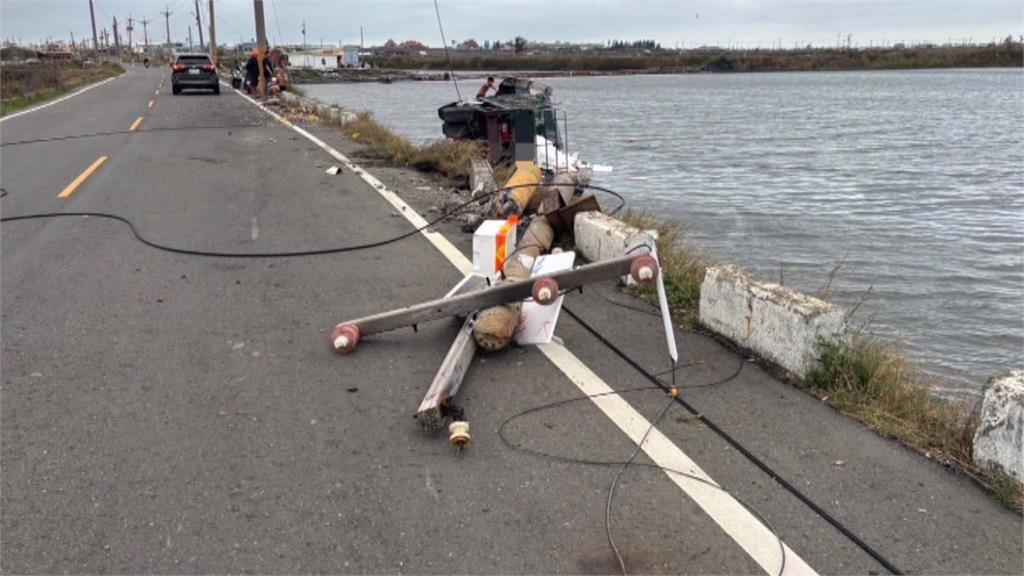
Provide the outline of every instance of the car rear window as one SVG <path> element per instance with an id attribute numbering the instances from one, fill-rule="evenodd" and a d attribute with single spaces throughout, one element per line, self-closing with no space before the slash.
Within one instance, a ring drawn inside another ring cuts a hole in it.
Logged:
<path id="1" fill-rule="evenodd" d="M 207 64 L 211 62 L 209 56 L 180 56 L 178 59 L 178 63 L 183 64 Z"/>

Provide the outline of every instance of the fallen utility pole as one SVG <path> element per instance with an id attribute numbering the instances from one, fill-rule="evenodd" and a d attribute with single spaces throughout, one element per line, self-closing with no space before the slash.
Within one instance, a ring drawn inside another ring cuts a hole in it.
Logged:
<path id="1" fill-rule="evenodd" d="M 571 270 L 562 271 L 536 278 L 507 282 L 476 292 L 454 296 L 340 323 L 333 329 L 331 339 L 335 350 L 340 353 L 346 353 L 354 350 L 362 337 L 409 326 L 415 327 L 422 323 L 533 297 L 535 301 L 543 305 L 554 303 L 562 291 L 570 291 L 594 282 L 615 279 L 629 274 L 638 284 L 649 285 L 654 283 L 658 275 L 658 262 L 644 250 L 637 253 L 606 261 L 587 265 Z"/>
<path id="2" fill-rule="evenodd" d="M 456 396 L 477 349 L 473 333 L 477 312 L 473 311 L 465 320 L 417 411 L 416 418 L 425 429 L 435 429 L 443 426 L 450 400 Z M 471 275 L 466 277 L 444 297 L 446 298 L 486 288 L 486 278 L 476 275 Z"/>

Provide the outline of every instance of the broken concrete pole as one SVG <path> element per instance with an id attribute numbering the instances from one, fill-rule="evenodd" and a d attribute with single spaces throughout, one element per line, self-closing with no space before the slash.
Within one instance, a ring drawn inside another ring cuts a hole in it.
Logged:
<path id="1" fill-rule="evenodd" d="M 522 281 L 530 278 L 534 260 L 540 255 L 548 252 L 553 241 L 554 234 L 551 227 L 544 218 L 536 217 L 531 223 L 517 244 L 515 251 L 505 262 L 503 267 L 505 278 L 509 281 Z M 519 302 L 492 307 L 481 311 L 473 330 L 473 335 L 477 345 L 486 350 L 495 351 L 503 349 L 510 344 L 519 322 L 521 307 Z"/>
<path id="2" fill-rule="evenodd" d="M 700 324 L 777 364 L 803 379 L 818 364 L 820 356 L 819 342 L 846 338 L 846 312 L 836 305 L 802 294 L 777 284 L 762 282 L 750 274 L 735 267 L 709 267 L 702 284 L 699 311 Z"/>
<path id="3" fill-rule="evenodd" d="M 495 306 L 480 312 L 473 328 L 473 336 L 477 345 L 484 350 L 493 351 L 501 350 L 508 346 L 518 325 L 521 307 L 519 303 Z"/>
<path id="4" fill-rule="evenodd" d="M 1024 371 L 1015 370 L 992 377 L 985 388 L 979 424 L 973 440 L 973 458 L 976 465 L 982 468 L 994 468 L 999 469 L 1012 476 L 1019 482 L 1024 483 Z"/>
<path id="5" fill-rule="evenodd" d="M 492 170 L 487 160 L 480 158 L 471 158 L 470 187 L 473 198 L 489 197 L 496 191 L 498 187 L 495 181 Z"/>
<path id="6" fill-rule="evenodd" d="M 623 256 L 630 248 L 643 244 L 653 246 L 658 236 L 656 230 L 643 230 L 600 212 L 589 211 L 576 214 L 574 221 L 574 239 L 577 252 L 587 260 L 593 262 L 603 261 Z"/>
<path id="7" fill-rule="evenodd" d="M 546 219 L 537 216 L 530 224 L 517 244 L 514 251 L 505 262 L 503 269 L 506 278 L 517 280 L 524 280 L 530 278 L 534 261 L 540 255 L 549 251 L 554 239 L 554 231 Z"/>

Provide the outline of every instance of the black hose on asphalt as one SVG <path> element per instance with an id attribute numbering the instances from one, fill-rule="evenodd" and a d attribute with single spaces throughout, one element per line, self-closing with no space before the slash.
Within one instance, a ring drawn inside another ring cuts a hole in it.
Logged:
<path id="1" fill-rule="evenodd" d="M 855 534 L 841 522 L 822 508 L 779 474 L 767 464 L 752 453 L 738 441 L 710 420 L 680 396 L 676 396 L 675 401 L 756 466 L 805 505 L 835 528 L 843 535 L 894 575 L 905 574 L 881 554 Z M 562 309 L 588 332 L 595 337 L 615 354 L 656 386 L 667 392 L 672 388 L 647 370 L 570 309 L 566 304 Z"/>

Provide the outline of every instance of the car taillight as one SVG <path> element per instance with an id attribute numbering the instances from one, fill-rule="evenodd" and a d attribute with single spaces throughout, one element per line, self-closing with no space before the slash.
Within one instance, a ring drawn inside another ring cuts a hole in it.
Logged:
<path id="1" fill-rule="evenodd" d="M 207 64 L 202 67 L 204 71 L 212 73 L 215 71 L 215 67 L 211 64 Z"/>
<path id="2" fill-rule="evenodd" d="M 174 68 L 174 71 L 179 71 L 177 72 L 184 71 L 187 67 L 183 64 L 175 64 L 173 68 Z"/>

